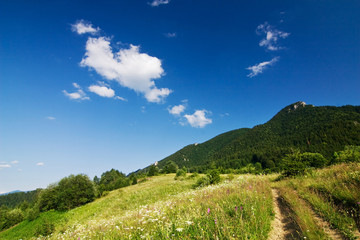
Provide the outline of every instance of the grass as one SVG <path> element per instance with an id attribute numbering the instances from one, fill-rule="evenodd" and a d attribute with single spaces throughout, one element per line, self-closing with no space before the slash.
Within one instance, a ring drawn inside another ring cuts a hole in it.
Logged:
<path id="1" fill-rule="evenodd" d="M 286 179 L 279 182 L 274 182 L 273 186 L 281 189 L 282 194 L 291 205 L 297 216 L 299 225 L 302 225 L 303 234 L 308 236 L 310 239 L 324 239 L 320 235 L 316 238 L 316 229 L 311 229 L 311 214 L 299 211 L 303 208 L 306 209 L 306 205 L 310 204 L 310 206 L 316 213 L 330 224 L 332 228 L 336 229 L 347 239 L 357 239 L 357 221 L 359 221 L 360 195 L 360 163 L 352 163 L 350 164 L 342 164 L 333 166 L 323 169 L 311 171 L 304 175 L 291 179 Z M 295 200 L 300 197 L 308 203 L 301 203 L 301 200 Z M 308 234 L 309 232 L 315 234 L 312 238 Z"/>
<path id="2" fill-rule="evenodd" d="M 174 181 L 175 174 L 163 175 L 151 178 L 139 184 L 112 191 L 106 196 L 86 205 L 67 212 L 61 212 L 51 211 L 43 213 L 34 221 L 25 221 L 12 228 L 0 233 L 0 239 L 30 239 L 34 237 L 38 229 L 46 223 L 50 223 L 55 228 L 51 235 L 38 239 L 217 239 L 267 239 L 271 228 L 271 222 L 274 218 L 273 202 L 271 192 L 271 187 L 278 189 L 281 196 L 291 209 L 290 216 L 296 223 L 300 236 L 309 239 L 329 239 L 328 233 L 324 231 L 314 213 L 318 215 L 347 239 L 356 239 L 358 233 L 356 229 L 359 218 L 360 198 L 360 163 L 355 164 L 343 164 L 309 172 L 303 176 L 275 181 L 276 175 L 264 176 L 255 175 L 223 176 L 223 180 L 220 184 L 194 189 L 193 185 L 201 175 L 192 178 L 186 177 Z"/>
<path id="3" fill-rule="evenodd" d="M 49 212 L 58 218 L 52 220 L 55 226 L 55 233 L 45 238 L 50 239 L 162 239 L 170 238 L 175 239 L 266 239 L 270 230 L 271 220 L 273 219 L 272 200 L 270 184 L 267 178 L 246 175 L 238 177 L 231 181 L 224 181 L 220 184 L 197 189 L 191 189 L 196 179 L 174 180 L 174 175 L 156 176 L 141 184 L 128 187 L 111 192 L 109 195 L 94 202 L 65 213 Z M 0 234 L 0 239 L 25 239 L 33 236 L 27 229 L 34 228 L 44 220 L 44 215 L 32 222 L 26 222 Z"/>

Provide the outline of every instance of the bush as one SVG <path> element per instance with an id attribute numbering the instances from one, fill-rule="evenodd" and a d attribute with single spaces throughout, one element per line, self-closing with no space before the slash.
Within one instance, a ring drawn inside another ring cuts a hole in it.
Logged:
<path id="1" fill-rule="evenodd" d="M 54 224 L 50 222 L 47 220 L 45 220 L 42 224 L 37 226 L 35 230 L 35 235 L 36 237 L 43 236 L 47 236 L 54 232 L 55 228 Z"/>
<path id="2" fill-rule="evenodd" d="M 210 181 L 208 177 L 206 176 L 199 178 L 195 184 L 194 183 L 193 188 L 202 187 L 210 185 Z"/>
<path id="3" fill-rule="evenodd" d="M 11 210 L 7 212 L 5 217 L 6 219 L 6 221 L 4 225 L 4 228 L 8 228 L 17 224 L 23 221 L 24 219 L 24 215 L 22 211 L 20 209 L 16 208 L 16 209 Z"/>
<path id="4" fill-rule="evenodd" d="M 345 148 L 343 151 L 335 152 L 334 155 L 334 163 L 351 162 L 360 162 L 360 146 L 345 146 Z"/>
<path id="5" fill-rule="evenodd" d="M 181 177 L 186 177 L 186 171 L 183 169 L 179 169 L 176 174 L 175 179 L 174 177 L 175 180 Z"/>
<path id="6" fill-rule="evenodd" d="M 26 219 L 29 221 L 32 221 L 39 217 L 40 213 L 38 206 L 34 206 L 33 208 L 29 208 L 27 211 L 26 215 Z"/>
<path id="7" fill-rule="evenodd" d="M 219 171 L 216 169 L 211 169 L 213 170 L 209 170 L 209 173 L 208 171 L 207 176 L 209 180 L 210 184 L 215 184 L 220 182 L 220 180 L 221 180 Z"/>
<path id="8" fill-rule="evenodd" d="M 310 152 L 301 153 L 298 151 L 296 152 L 291 154 L 285 155 L 287 156 L 282 159 L 283 168 L 284 172 L 283 171 L 283 176 L 287 177 L 291 176 L 300 175 L 304 174 L 306 169 L 312 167 L 313 167 L 317 168 L 326 166 L 328 162 L 321 154 L 317 153 L 308 153 Z"/>

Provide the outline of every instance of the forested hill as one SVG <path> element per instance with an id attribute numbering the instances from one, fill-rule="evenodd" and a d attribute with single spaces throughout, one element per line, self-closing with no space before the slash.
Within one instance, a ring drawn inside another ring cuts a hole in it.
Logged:
<path id="1" fill-rule="evenodd" d="M 343 150 L 344 146 L 349 145 L 360 145 L 360 106 L 344 106 L 340 107 L 328 106 L 316 107 L 312 105 L 307 105 L 303 102 L 297 102 L 286 107 L 274 116 L 271 120 L 264 124 L 256 126 L 251 129 L 241 129 L 235 130 L 221 134 L 206 142 L 199 144 L 195 144 L 189 145 L 162 160 L 158 164 L 160 169 L 169 161 L 173 161 L 180 167 L 185 166 L 191 170 L 198 171 L 206 170 L 212 163 L 218 167 L 238 169 L 250 163 L 260 162 L 264 168 L 273 168 L 277 166 L 284 155 L 296 149 L 302 152 L 317 152 L 330 159 L 335 151 Z"/>

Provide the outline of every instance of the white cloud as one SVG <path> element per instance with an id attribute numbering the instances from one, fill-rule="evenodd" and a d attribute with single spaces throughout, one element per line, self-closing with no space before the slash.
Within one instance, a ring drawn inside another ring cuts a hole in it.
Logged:
<path id="1" fill-rule="evenodd" d="M 63 90 L 64 95 L 68 97 L 72 100 L 88 100 L 90 99 L 77 83 L 73 83 L 73 85 L 77 90 L 76 92 L 70 93 L 65 90 Z"/>
<path id="2" fill-rule="evenodd" d="M 167 97 L 167 96 L 173 91 L 167 88 L 163 88 L 159 89 L 155 87 L 145 93 L 145 98 L 150 102 L 154 102 L 158 103 L 162 101 L 163 101 L 163 99 Z"/>
<path id="3" fill-rule="evenodd" d="M 175 38 L 177 36 L 176 32 L 172 32 L 174 33 L 167 33 L 164 35 L 168 38 Z"/>
<path id="4" fill-rule="evenodd" d="M 51 120 L 56 120 L 56 118 L 51 116 L 47 116 L 46 119 Z"/>
<path id="5" fill-rule="evenodd" d="M 91 92 L 95 93 L 100 96 L 105 97 L 111 98 L 115 96 L 115 91 L 112 89 L 105 86 L 93 85 L 92 85 L 87 89 Z"/>
<path id="6" fill-rule="evenodd" d="M 39 162 L 35 164 L 38 166 L 42 166 L 46 165 L 42 162 Z"/>
<path id="7" fill-rule="evenodd" d="M 185 105 L 180 105 L 182 104 L 176 106 L 172 106 L 174 107 L 168 109 L 169 113 L 173 115 L 178 116 L 186 109 Z"/>
<path id="8" fill-rule="evenodd" d="M 0 169 L 5 168 L 11 168 L 11 165 L 9 164 L 0 164 Z"/>
<path id="9" fill-rule="evenodd" d="M 114 98 L 118 100 L 125 101 L 126 101 L 128 100 L 124 98 L 119 96 L 115 96 Z"/>
<path id="10" fill-rule="evenodd" d="M 166 4 L 167 4 L 171 1 L 169 0 L 155 0 L 149 4 L 154 7 L 161 5 Z"/>
<path id="11" fill-rule="evenodd" d="M 104 37 L 94 38 L 90 37 L 86 44 L 86 53 L 80 64 L 82 66 L 92 68 L 99 74 L 108 80 L 114 80 L 123 86 L 144 94 L 146 99 L 150 102 L 160 102 L 172 92 L 172 90 L 165 88 L 158 89 L 155 85 L 154 79 L 160 78 L 164 73 L 160 60 L 145 53 L 140 53 L 139 46 L 130 45 L 130 48 L 126 49 L 120 49 L 118 53 L 113 53 L 109 39 Z"/>
<path id="12" fill-rule="evenodd" d="M 272 26 L 265 22 L 265 23 L 258 26 L 256 30 L 257 34 L 260 35 L 265 35 L 265 39 L 264 37 L 259 43 L 259 46 L 265 47 L 267 49 L 271 51 L 274 51 L 282 49 L 282 47 L 278 45 L 278 41 L 280 38 L 284 39 L 288 37 L 290 33 L 283 32 L 276 29 Z"/>
<path id="13" fill-rule="evenodd" d="M 91 23 L 86 22 L 83 20 L 79 20 L 74 24 L 70 26 L 72 26 L 72 30 L 73 32 L 77 32 L 79 35 L 87 33 L 95 34 L 96 33 L 101 30 L 99 29 L 101 28 L 94 28 Z"/>
<path id="14" fill-rule="evenodd" d="M 187 114 L 184 116 L 187 120 L 189 124 L 193 127 L 202 128 L 206 126 L 207 125 L 212 123 L 212 119 L 206 118 L 205 114 L 209 111 L 203 110 L 197 110 L 193 113 L 195 114 L 189 115 Z"/>
<path id="15" fill-rule="evenodd" d="M 263 72 L 263 70 L 267 68 L 267 67 L 272 65 L 276 62 L 278 61 L 279 57 L 275 57 L 269 61 L 262 62 L 253 66 L 251 66 L 245 69 L 252 71 L 247 76 L 251 78 Z"/>
<path id="16" fill-rule="evenodd" d="M 11 164 L 18 164 L 20 162 L 16 160 L 15 161 L 11 161 Z"/>

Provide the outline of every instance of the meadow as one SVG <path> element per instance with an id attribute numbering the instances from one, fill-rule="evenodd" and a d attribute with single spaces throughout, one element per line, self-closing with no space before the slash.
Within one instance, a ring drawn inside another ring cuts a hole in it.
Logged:
<path id="1" fill-rule="evenodd" d="M 0 233 L 0 239 L 356 239 L 360 237 L 359 231 L 360 189 L 360 163 L 355 163 L 336 165 L 322 169 L 307 171 L 304 175 L 293 178 L 280 179 L 278 175 L 222 175 L 222 181 L 218 184 L 194 189 L 194 184 L 201 175 L 195 178 L 185 177 L 174 179 L 175 174 L 169 174 L 151 177 L 141 183 L 112 191 L 107 195 L 85 205 L 66 212 L 52 211 L 44 212 L 36 219 L 32 221 L 27 220 L 11 228 Z M 279 219 L 283 222 L 289 221 L 288 225 L 274 225 L 274 219 Z M 43 236 L 35 236 L 42 231 L 48 230 L 51 235 Z M 273 235 L 282 231 L 283 236 Z M 279 208 L 280 212 L 275 211 Z"/>

